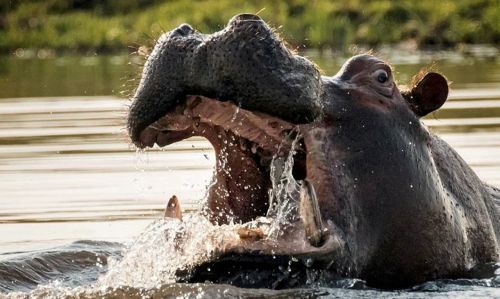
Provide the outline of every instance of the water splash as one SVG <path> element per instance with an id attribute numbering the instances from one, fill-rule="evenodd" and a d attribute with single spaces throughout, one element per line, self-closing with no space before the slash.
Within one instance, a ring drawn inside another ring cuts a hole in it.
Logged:
<path id="1" fill-rule="evenodd" d="M 289 152 L 286 157 L 279 157 L 275 155 L 271 163 L 270 175 L 272 187 L 269 192 L 269 208 L 267 213 L 267 217 L 272 219 L 269 231 L 269 238 L 278 238 L 292 225 L 298 220 L 299 215 L 300 193 L 300 184 L 294 178 L 292 173 L 294 162 L 294 156 L 301 136 L 297 135 L 293 141 Z"/>
<path id="2" fill-rule="evenodd" d="M 136 148 L 134 157 L 135 163 L 135 169 L 136 171 L 134 175 L 134 181 L 137 188 L 137 193 L 140 194 L 148 191 L 147 182 L 146 171 L 149 164 L 149 153 L 144 149 Z"/>
<path id="3" fill-rule="evenodd" d="M 200 212 L 186 214 L 182 222 L 176 219 L 160 219 L 149 225 L 146 229 L 126 251 L 121 259 L 109 259 L 109 271 L 98 280 L 99 287 L 109 287 L 128 286 L 148 288 L 161 286 L 166 283 L 175 283 L 177 271 L 188 271 L 193 267 L 211 259 L 216 251 L 226 244 L 239 241 L 238 229 L 239 225 L 232 223 L 225 225 L 214 225 Z M 269 225 L 267 238 L 278 239 L 286 229 L 298 220 L 298 213 L 300 184 L 292 177 L 293 158 L 301 136 L 297 136 L 292 143 L 292 148 L 286 157 L 275 156 L 271 164 L 271 174 L 272 188 L 269 193 L 270 207 L 264 222 Z M 227 157 L 222 154 L 222 160 Z"/>
<path id="4" fill-rule="evenodd" d="M 192 267 L 209 260 L 213 255 L 216 249 L 229 240 L 237 240 L 238 236 L 236 231 L 232 225 L 226 225 L 218 226 L 211 223 L 200 213 L 186 214 L 182 222 L 176 219 L 160 219 L 153 222 L 136 240 L 125 252 L 122 259 L 110 259 L 108 272 L 100 278 L 96 285 L 101 288 L 127 286 L 146 288 L 159 287 L 164 284 L 175 282 L 177 271 L 188 271 Z"/>

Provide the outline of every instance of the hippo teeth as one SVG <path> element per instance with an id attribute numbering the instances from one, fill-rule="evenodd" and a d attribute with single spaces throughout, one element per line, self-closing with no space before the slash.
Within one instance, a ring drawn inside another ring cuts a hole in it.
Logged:
<path id="1" fill-rule="evenodd" d="M 324 226 L 320 210 L 317 196 L 313 186 L 309 181 L 305 180 L 298 181 L 300 186 L 299 197 L 299 205 L 298 214 L 296 219 L 301 222 L 304 232 L 305 238 L 311 246 L 319 248 L 325 244 L 328 235 L 328 231 Z M 273 221 L 268 218 L 262 218 L 260 217 L 250 222 L 245 223 L 236 231 L 241 239 L 257 241 L 269 237 L 269 221 Z"/>
<path id="2" fill-rule="evenodd" d="M 200 128 L 200 124 L 204 124 L 212 127 L 220 127 L 227 131 L 233 132 L 240 137 L 251 142 L 250 150 L 255 154 L 259 148 L 275 153 L 279 147 L 283 151 L 288 151 L 291 145 L 291 141 L 282 137 L 284 131 L 292 131 L 293 125 L 278 118 L 257 112 L 253 112 L 242 109 L 230 102 L 224 102 L 200 96 L 189 96 L 185 103 L 181 104 L 175 111 L 168 113 L 150 125 L 139 134 L 139 142 L 142 147 L 152 147 L 155 143 L 162 147 L 189 137 L 196 135 L 203 135 L 204 131 Z M 247 144 L 242 144 L 242 148 L 246 148 Z"/>
<path id="3" fill-rule="evenodd" d="M 178 199 L 177 196 L 173 195 L 168 202 L 166 208 L 165 207 L 164 217 L 167 218 L 174 218 L 182 221 L 182 214 L 180 204 Z"/>
<path id="4" fill-rule="evenodd" d="M 306 236 L 311 245 L 315 247 L 319 247 L 324 244 L 327 235 L 324 227 L 318 202 L 314 188 L 312 184 L 306 180 L 303 180 L 301 184 L 300 197 L 300 217 L 304 226 Z"/>

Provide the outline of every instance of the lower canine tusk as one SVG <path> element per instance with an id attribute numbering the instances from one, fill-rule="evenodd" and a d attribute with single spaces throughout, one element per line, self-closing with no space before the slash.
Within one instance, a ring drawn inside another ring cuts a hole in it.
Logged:
<path id="1" fill-rule="evenodd" d="M 311 245 L 317 247 L 321 246 L 325 242 L 324 229 L 322 219 L 317 197 L 314 188 L 312 184 L 306 180 L 304 180 L 301 185 L 300 196 L 300 213 L 303 224 L 305 229 L 305 233 Z"/>
<path id="2" fill-rule="evenodd" d="M 182 214 L 179 201 L 177 197 L 173 195 L 168 202 L 168 203 L 165 209 L 164 217 L 167 218 L 174 218 L 178 219 L 182 221 Z"/>

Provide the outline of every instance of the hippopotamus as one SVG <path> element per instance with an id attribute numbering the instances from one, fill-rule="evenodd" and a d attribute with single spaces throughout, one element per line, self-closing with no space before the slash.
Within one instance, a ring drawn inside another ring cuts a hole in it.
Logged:
<path id="1" fill-rule="evenodd" d="M 421 122 L 422 117 L 440 108 L 448 97 L 448 82 L 444 76 L 435 72 L 422 72 L 415 77 L 406 89 L 398 89 L 390 65 L 373 55 L 363 54 L 349 58 L 335 76 L 326 76 L 310 61 L 291 50 L 260 17 L 250 14 L 241 14 L 232 18 L 224 29 L 212 34 L 202 34 L 186 23 L 160 37 L 147 60 L 128 115 L 128 132 L 133 143 L 138 147 L 166 146 L 193 136 L 203 136 L 213 145 L 216 158 L 214 180 L 209 189 L 204 210 L 206 217 L 215 224 L 256 222 L 273 208 L 269 198 L 277 168 L 274 162 L 292 155 L 291 175 L 297 188 L 290 197 L 299 203 L 290 213 L 289 225 L 276 237 L 269 239 L 257 225 L 240 231 L 240 239 L 229 242 L 217 250 L 213 257 L 180 276 L 179 280 L 191 282 L 204 281 L 256 287 L 286 287 L 303 286 L 313 279 L 326 281 L 344 277 L 362 278 L 370 286 L 385 288 L 406 287 L 432 279 L 468 277 L 474 267 L 496 262 L 499 258 L 500 221 L 498 205 L 500 190 L 484 183 L 454 150 Z M 180 215 L 177 197 L 169 203 L 167 214 Z"/>

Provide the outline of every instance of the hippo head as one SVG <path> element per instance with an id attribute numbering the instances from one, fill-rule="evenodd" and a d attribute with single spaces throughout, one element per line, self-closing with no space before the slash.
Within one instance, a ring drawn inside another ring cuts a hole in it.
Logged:
<path id="1" fill-rule="evenodd" d="M 448 96 L 447 80 L 438 73 L 427 73 L 418 77 L 410 90 L 400 92 L 388 64 L 371 55 L 360 55 L 349 59 L 334 77 L 321 76 L 312 63 L 288 50 L 267 25 L 255 15 L 240 15 L 233 18 L 224 30 L 210 35 L 200 34 L 188 25 L 183 25 L 160 38 L 147 62 L 128 117 L 128 127 L 132 140 L 138 147 L 165 146 L 193 136 L 203 136 L 214 146 L 216 157 L 216 167 L 205 210 L 208 218 L 215 223 L 255 223 L 259 217 L 269 215 L 275 207 L 269 197 L 280 197 L 269 190 L 283 180 L 283 169 L 290 165 L 288 181 L 294 188 L 285 196 L 298 204 L 288 211 L 288 223 L 278 237 L 267 238 L 253 228 L 246 231 L 246 236 L 219 249 L 214 260 L 199 266 L 188 275 L 187 281 L 212 281 L 244 285 L 276 287 L 275 283 L 293 286 L 311 278 L 309 270 L 317 269 L 333 275 L 361 277 L 376 286 L 402 286 L 429 279 L 463 272 L 472 258 L 464 223 L 470 221 L 463 211 L 455 209 L 455 199 L 446 190 L 434 155 L 435 141 L 419 118 L 439 108 Z M 289 156 L 293 157 L 293 166 L 286 163 Z"/>

